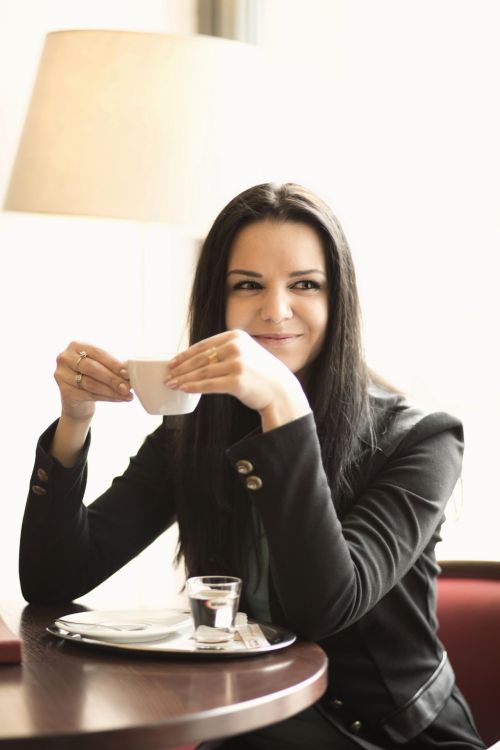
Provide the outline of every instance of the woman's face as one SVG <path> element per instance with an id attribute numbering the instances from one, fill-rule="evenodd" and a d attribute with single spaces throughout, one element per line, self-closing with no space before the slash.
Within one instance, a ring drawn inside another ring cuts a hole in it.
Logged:
<path id="1" fill-rule="evenodd" d="M 316 358 L 323 344 L 328 318 L 328 293 L 326 269 L 323 246 L 317 232 L 306 223 L 263 220 L 246 226 L 237 235 L 230 253 L 227 272 L 226 329 L 242 329 L 289 367 L 292 372 L 299 373 Z"/>

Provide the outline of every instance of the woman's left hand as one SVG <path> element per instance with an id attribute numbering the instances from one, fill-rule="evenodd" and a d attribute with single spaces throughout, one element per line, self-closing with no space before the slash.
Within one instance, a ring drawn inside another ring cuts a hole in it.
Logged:
<path id="1" fill-rule="evenodd" d="M 246 332 L 239 330 L 230 330 L 200 341 L 178 355 L 169 363 L 170 376 L 166 383 L 169 387 L 191 393 L 213 394 L 222 393 L 234 396 L 249 408 L 258 411 L 261 416 L 263 431 L 269 430 L 303 416 L 312 411 L 299 381 L 286 365 L 259 344 Z"/>

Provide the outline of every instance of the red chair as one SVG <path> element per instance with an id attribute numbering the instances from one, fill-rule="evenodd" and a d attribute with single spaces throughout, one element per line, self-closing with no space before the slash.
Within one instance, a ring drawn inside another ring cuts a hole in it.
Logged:
<path id="1" fill-rule="evenodd" d="M 446 648 L 456 675 L 457 684 L 469 702 L 480 734 L 487 745 L 492 745 L 500 739 L 500 561 L 439 561 L 442 571 L 438 581 L 437 613 L 439 624 L 439 636 Z"/>

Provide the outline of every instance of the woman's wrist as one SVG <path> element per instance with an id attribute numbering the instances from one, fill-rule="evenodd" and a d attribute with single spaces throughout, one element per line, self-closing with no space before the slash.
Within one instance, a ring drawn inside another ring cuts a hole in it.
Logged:
<path id="1" fill-rule="evenodd" d="M 300 392 L 284 395 L 272 400 L 265 408 L 259 411 L 261 421 L 262 431 L 266 432 L 286 424 L 310 413 L 311 408 L 304 392 L 300 388 Z"/>
<path id="2" fill-rule="evenodd" d="M 58 422 L 50 450 L 50 454 L 55 458 L 66 468 L 70 468 L 78 462 L 81 452 L 85 444 L 90 427 L 92 415 L 88 415 L 84 417 L 74 417 L 63 412 Z"/>

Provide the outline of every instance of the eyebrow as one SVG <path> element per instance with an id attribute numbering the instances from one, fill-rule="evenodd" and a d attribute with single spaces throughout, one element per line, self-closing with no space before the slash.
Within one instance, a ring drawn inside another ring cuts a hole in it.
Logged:
<path id="1" fill-rule="evenodd" d="M 303 276 L 316 273 L 320 274 L 326 277 L 326 273 L 320 269 L 311 268 L 309 269 L 294 271 L 289 274 L 289 277 L 296 277 Z M 254 278 L 262 278 L 262 274 L 253 271 L 242 269 L 233 269 L 227 272 L 227 277 L 233 274 L 237 274 L 247 276 Z"/>

